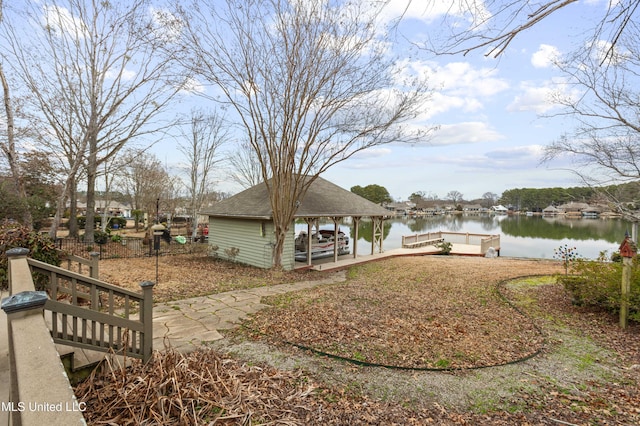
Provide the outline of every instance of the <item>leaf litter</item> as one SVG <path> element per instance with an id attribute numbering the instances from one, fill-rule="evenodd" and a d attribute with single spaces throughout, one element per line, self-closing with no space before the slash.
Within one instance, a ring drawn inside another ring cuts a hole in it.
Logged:
<path id="1" fill-rule="evenodd" d="M 299 425 L 446 424 L 574 424 L 636 424 L 640 422 L 640 397 L 638 391 L 640 329 L 635 324 L 625 333 L 616 328 L 615 318 L 575 307 L 557 284 L 499 287 L 514 306 L 497 297 L 498 283 L 523 275 L 557 273 L 557 262 L 439 257 L 396 259 L 352 268 L 347 282 L 267 299 L 272 308 L 258 312 L 247 324 L 210 348 L 183 355 L 171 349 L 156 353 L 148 365 L 134 360 L 128 368 L 111 364 L 76 388 L 76 395 L 89 406 L 85 416 L 89 424 L 210 424 L 228 425 L 269 424 Z M 283 343 L 285 339 L 299 344 L 312 345 L 328 352 L 400 366 L 474 367 L 505 363 L 542 348 L 542 354 L 526 362 L 466 372 L 411 372 L 359 366 L 312 354 Z"/>

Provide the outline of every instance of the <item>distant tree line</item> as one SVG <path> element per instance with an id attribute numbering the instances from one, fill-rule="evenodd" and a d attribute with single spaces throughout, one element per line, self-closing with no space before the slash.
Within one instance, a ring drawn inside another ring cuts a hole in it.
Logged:
<path id="1" fill-rule="evenodd" d="M 629 209 L 634 210 L 638 208 L 640 197 L 640 185 L 636 182 L 601 187 L 539 188 L 517 188 L 504 191 L 499 200 L 500 203 L 506 206 L 512 206 L 519 210 L 540 211 L 551 205 L 556 206 L 572 202 L 578 202 L 592 204 L 605 203 L 615 207 L 620 204 Z"/>

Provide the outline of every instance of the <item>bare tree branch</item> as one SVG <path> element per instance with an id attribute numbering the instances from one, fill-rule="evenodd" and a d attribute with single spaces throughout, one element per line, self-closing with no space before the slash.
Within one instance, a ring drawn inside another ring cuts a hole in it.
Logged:
<path id="1" fill-rule="evenodd" d="M 223 8 L 216 2 L 196 2 L 185 19 L 189 38 L 183 43 L 195 52 L 194 58 L 186 64 L 203 79 L 217 87 L 235 115 L 260 164 L 262 177 L 268 187 L 276 232 L 273 264 L 280 266 L 284 239 L 293 219 L 299 201 L 318 175 L 361 150 L 392 142 L 407 142 L 426 139 L 431 127 L 415 130 L 408 123 L 417 116 L 430 93 L 422 75 L 402 80 L 387 52 L 389 38 L 376 23 L 385 2 L 374 3 L 358 1 L 337 5 L 330 2 L 291 2 L 284 0 L 249 0 L 241 4 L 228 0 Z"/>

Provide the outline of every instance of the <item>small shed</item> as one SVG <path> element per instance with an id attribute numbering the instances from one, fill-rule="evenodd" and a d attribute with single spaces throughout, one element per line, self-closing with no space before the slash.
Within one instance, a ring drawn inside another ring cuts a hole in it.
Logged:
<path id="1" fill-rule="evenodd" d="M 271 268 L 273 264 L 273 249 L 275 245 L 275 230 L 267 186 L 261 183 L 216 204 L 200 213 L 209 217 L 209 244 L 216 249 L 216 253 L 220 257 L 263 268 Z M 382 253 L 383 221 L 391 213 L 386 209 L 336 185 L 322 178 L 316 178 L 301 201 L 294 218 L 304 220 L 308 228 L 308 235 L 311 235 L 311 227 L 323 218 L 329 218 L 334 224 L 336 236 L 339 225 L 346 218 L 351 218 L 354 228 L 352 255 L 357 256 L 358 225 L 361 218 L 370 217 L 373 224 L 373 232 L 371 250 L 372 255 L 376 250 Z M 295 269 L 295 220 L 290 226 L 282 257 L 282 265 L 285 270 Z M 312 266 L 312 257 L 307 255 L 307 265 Z M 334 254 L 334 261 L 338 256 L 337 249 Z"/>

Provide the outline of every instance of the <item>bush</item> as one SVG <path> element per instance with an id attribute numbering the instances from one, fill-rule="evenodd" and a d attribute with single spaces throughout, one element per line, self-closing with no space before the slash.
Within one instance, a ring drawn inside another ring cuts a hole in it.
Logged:
<path id="1" fill-rule="evenodd" d="M 607 262 L 603 252 L 597 261 L 578 260 L 573 263 L 571 269 L 572 275 L 561 276 L 557 280 L 571 293 L 574 303 L 583 306 L 589 306 L 601 308 L 616 314 L 619 310 L 621 299 L 622 266 L 621 262 Z M 636 256 L 633 261 L 631 276 L 631 285 L 629 301 L 630 318 L 640 322 L 640 259 Z"/>
<path id="2" fill-rule="evenodd" d="M 29 249 L 29 257 L 52 265 L 59 266 L 61 262 L 53 240 L 47 235 L 31 231 L 22 226 L 5 221 L 0 223 L 0 287 L 4 288 L 8 288 L 8 260 L 6 254 L 9 249 L 21 247 Z M 34 276 L 34 283 L 37 290 L 44 290 L 48 281 L 48 277 L 40 276 Z"/>
<path id="3" fill-rule="evenodd" d="M 94 231 L 94 242 L 99 245 L 101 245 L 105 244 L 109 241 L 110 237 L 109 233 L 101 231 Z"/>
<path id="4" fill-rule="evenodd" d="M 434 246 L 440 250 L 440 254 L 447 255 L 451 254 L 452 247 L 452 243 L 444 241 L 439 243 L 436 246 Z"/>

